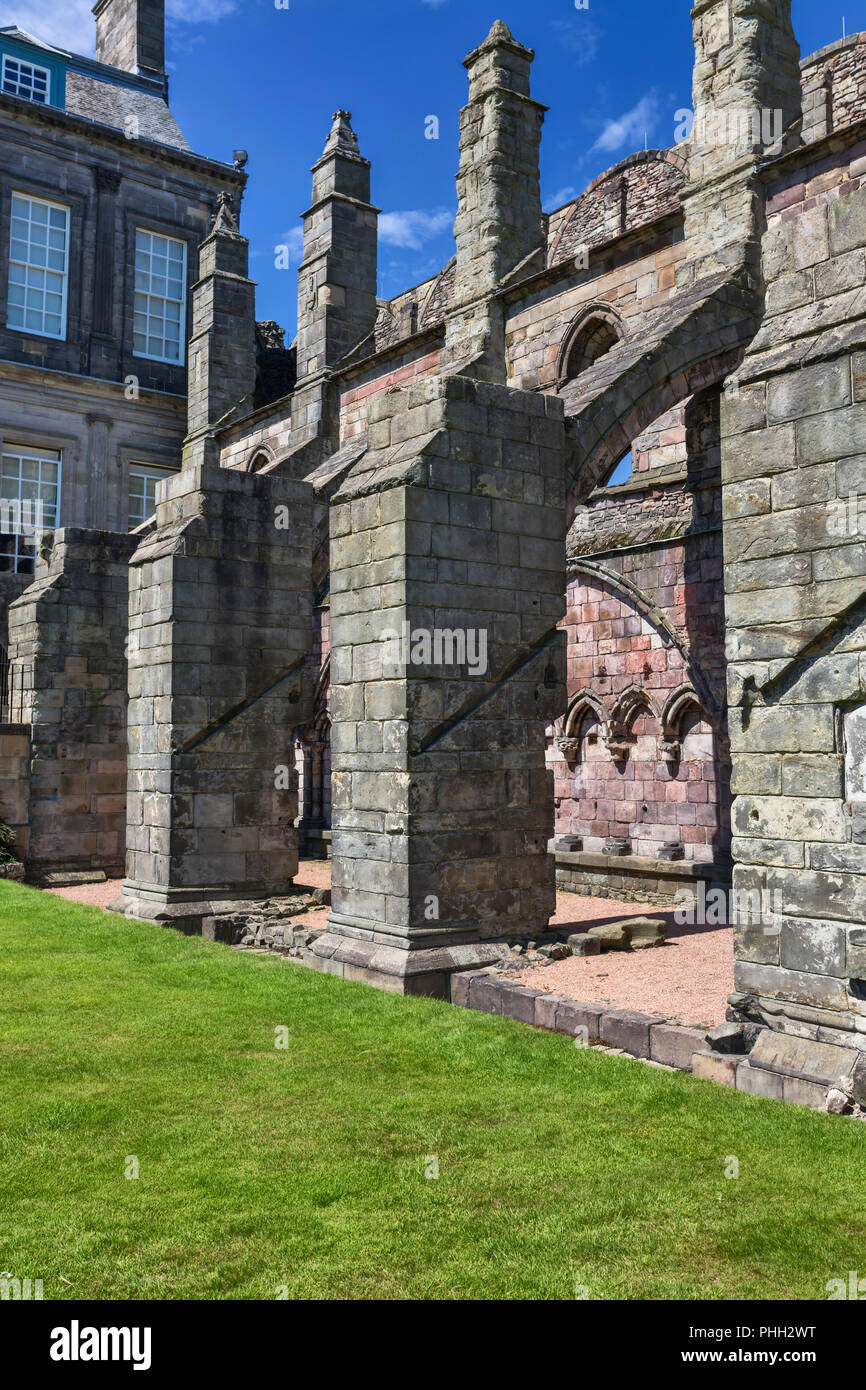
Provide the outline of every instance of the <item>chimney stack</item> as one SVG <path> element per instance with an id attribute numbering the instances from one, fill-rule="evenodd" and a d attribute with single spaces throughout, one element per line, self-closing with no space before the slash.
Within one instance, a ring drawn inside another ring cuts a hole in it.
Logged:
<path id="1" fill-rule="evenodd" d="M 98 0 L 92 9 L 96 20 L 96 56 L 98 61 L 129 72 L 162 76 L 165 72 L 165 0 Z"/>

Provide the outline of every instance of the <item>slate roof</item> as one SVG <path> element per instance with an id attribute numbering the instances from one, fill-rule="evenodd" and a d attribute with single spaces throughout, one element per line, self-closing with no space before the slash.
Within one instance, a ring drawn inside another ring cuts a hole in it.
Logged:
<path id="1" fill-rule="evenodd" d="M 185 151 L 191 150 L 167 105 L 165 86 L 155 79 L 128 72 L 52 46 L 15 25 L 0 27 L 0 33 L 66 59 L 66 112 L 121 130 L 129 130 L 132 119 L 137 123 L 136 130 L 139 137 Z"/>

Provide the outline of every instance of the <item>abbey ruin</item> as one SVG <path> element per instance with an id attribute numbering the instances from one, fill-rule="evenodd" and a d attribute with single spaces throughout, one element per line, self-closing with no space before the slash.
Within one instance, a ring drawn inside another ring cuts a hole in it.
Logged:
<path id="1" fill-rule="evenodd" d="M 460 122 L 456 256 L 432 279 L 386 301 L 377 298 L 377 216 L 370 171 L 347 111 L 335 112 L 304 216 L 296 343 L 256 317 L 235 172 L 223 182 L 192 285 L 186 433 L 179 470 L 156 487 L 156 511 L 131 532 L 66 525 L 44 539 L 34 578 L 9 607 L 10 706 L 0 736 L 0 814 L 17 829 L 28 871 L 124 871 L 122 911 L 224 941 L 226 921 L 291 891 L 300 845 L 332 848 L 333 886 L 329 928 L 305 951 L 308 965 L 394 990 L 449 996 L 450 976 L 500 960 L 511 939 L 545 933 L 559 887 L 659 904 L 701 883 L 757 894 L 767 910 L 737 925 L 732 1016 L 760 1025 L 763 1068 L 866 1097 L 866 512 L 857 507 L 866 472 L 866 34 L 801 59 L 787 0 L 701 0 L 694 9 L 693 125 L 671 148 L 633 153 L 557 212 L 542 212 L 538 160 L 546 107 L 530 92 L 532 53 L 500 21 L 465 60 L 469 87 Z"/>

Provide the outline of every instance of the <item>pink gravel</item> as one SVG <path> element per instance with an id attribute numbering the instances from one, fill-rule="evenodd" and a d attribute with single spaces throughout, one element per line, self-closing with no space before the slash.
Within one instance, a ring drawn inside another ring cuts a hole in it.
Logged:
<path id="1" fill-rule="evenodd" d="M 733 989 L 733 929 L 728 926 L 693 926 L 676 924 L 673 911 L 645 904 L 558 893 L 554 924 L 580 932 L 622 917 L 648 916 L 665 920 L 668 925 L 666 945 L 634 952 L 608 952 L 596 957 L 576 957 L 519 972 L 519 982 L 527 987 L 562 994 L 571 998 L 659 1014 L 686 1024 L 714 1026 L 724 1021 L 727 997 Z"/>
<path id="2" fill-rule="evenodd" d="M 108 879 L 103 882 L 82 884 L 69 887 L 61 887 L 46 889 L 52 894 L 71 901 L 102 908 L 106 908 L 121 894 L 123 879 Z"/>
<path id="3" fill-rule="evenodd" d="M 675 924 L 673 912 L 644 904 L 559 893 L 552 925 L 579 931 L 622 917 L 647 916 L 663 918 L 669 923 L 666 946 L 635 952 L 611 952 L 595 957 L 576 957 L 518 972 L 520 984 L 578 999 L 660 1014 L 686 1023 L 712 1026 L 724 1020 L 727 997 L 733 988 L 733 930 L 726 926 L 682 926 Z M 105 908 L 120 894 L 122 879 L 48 890 L 65 899 Z M 306 860 L 300 862 L 296 884 L 297 888 L 330 888 L 330 862 L 325 860 Z M 329 908 L 322 908 L 299 915 L 294 921 L 315 929 L 326 926 Z"/>

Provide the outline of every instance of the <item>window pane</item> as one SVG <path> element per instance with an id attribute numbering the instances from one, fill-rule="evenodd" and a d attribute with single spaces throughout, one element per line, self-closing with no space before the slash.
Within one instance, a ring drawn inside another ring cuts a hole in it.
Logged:
<path id="1" fill-rule="evenodd" d="M 34 556 L 39 531 L 57 526 L 58 514 L 61 456 L 59 451 L 39 447 L 19 446 L 9 443 L 0 458 L 0 550 L 5 568 L 22 573 L 32 573 L 34 569 Z"/>
<path id="2" fill-rule="evenodd" d="M 66 303 L 68 272 L 68 208 L 13 193 L 10 233 L 10 254 L 7 326 L 57 338 L 65 336 Z"/>
<path id="3" fill-rule="evenodd" d="M 134 463 L 130 465 L 128 497 L 128 519 L 129 529 L 134 529 L 154 513 L 156 505 L 156 492 L 157 484 L 173 474 L 177 470 L 142 464 Z"/>
<path id="4" fill-rule="evenodd" d="M 184 242 L 137 228 L 136 237 L 134 324 L 134 352 L 154 359 L 179 363 L 183 361 L 183 332 L 185 312 L 186 246 Z"/>

